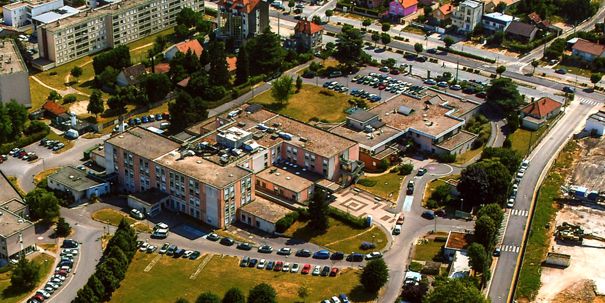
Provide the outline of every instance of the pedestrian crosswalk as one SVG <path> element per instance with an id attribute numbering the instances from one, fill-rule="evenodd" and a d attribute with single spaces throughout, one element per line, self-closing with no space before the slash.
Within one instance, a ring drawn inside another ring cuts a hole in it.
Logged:
<path id="1" fill-rule="evenodd" d="M 516 216 L 528 216 L 529 212 L 528 210 L 514 209 L 511 210 L 511 215 Z"/>
<path id="2" fill-rule="evenodd" d="M 583 98 L 579 98 L 581 104 L 584 104 L 593 106 L 601 104 L 602 103 L 598 101 L 593 99 Z"/>
<path id="3" fill-rule="evenodd" d="M 520 249 L 520 247 L 515 245 L 502 245 L 501 247 L 501 251 L 504 252 L 518 253 Z"/>

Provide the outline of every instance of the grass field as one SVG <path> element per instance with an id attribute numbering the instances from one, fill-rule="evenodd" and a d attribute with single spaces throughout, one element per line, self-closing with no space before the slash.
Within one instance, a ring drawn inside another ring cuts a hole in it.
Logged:
<path id="1" fill-rule="evenodd" d="M 41 85 L 30 77 L 29 80 L 30 86 L 30 90 L 32 106 L 29 110 L 32 111 L 36 110 L 42 107 L 42 106 L 46 100 L 51 91 L 51 90 Z"/>
<path id="2" fill-rule="evenodd" d="M 423 198 L 423 205 L 428 201 L 432 194 L 440 185 L 444 185 L 447 184 L 444 180 L 440 179 L 436 179 L 426 185 L 428 186 L 426 186 Z"/>
<path id="3" fill-rule="evenodd" d="M 5 303 L 11 303 L 20 302 L 24 300 L 29 292 L 21 294 L 14 295 L 5 293 L 5 291 L 10 285 L 10 278 L 12 273 L 13 272 L 9 271 L 4 272 L 0 273 L 0 302 Z M 47 274 L 52 270 L 54 263 L 54 258 L 48 254 L 42 253 L 34 257 L 31 261 L 32 261 L 40 266 L 40 281 L 44 281 Z"/>
<path id="4" fill-rule="evenodd" d="M 34 183 L 37 184 L 41 181 L 46 178 L 50 175 L 53 174 L 59 170 L 61 168 L 52 168 L 43 171 L 39 173 L 34 176 Z"/>
<path id="5" fill-rule="evenodd" d="M 349 253 L 355 251 L 360 251 L 359 247 L 362 242 L 373 242 L 377 245 L 375 250 L 383 250 L 388 243 L 387 236 L 380 228 L 374 227 L 367 229 L 356 229 L 340 221 L 330 217 L 329 220 L 329 228 L 325 233 L 321 234 L 306 224 L 309 222 L 304 222 L 296 221 L 284 234 L 287 236 L 317 244 L 328 248 L 333 251 L 340 251 L 345 253 Z"/>
<path id="6" fill-rule="evenodd" d="M 356 186 L 383 198 L 391 200 L 396 200 L 398 195 L 401 184 L 405 176 L 400 175 L 392 173 L 388 173 L 382 175 L 369 177 L 365 177 L 359 180 Z"/>
<path id="7" fill-rule="evenodd" d="M 301 286 L 305 285 L 310 293 L 305 302 L 318 302 L 340 293 L 347 293 L 351 299 L 357 302 L 369 301 L 373 298 L 364 292 L 359 285 L 359 271 L 351 269 L 344 270 L 336 277 L 316 277 L 308 275 L 268 271 L 251 268 L 239 268 L 239 258 L 227 256 L 223 257 L 216 255 L 212 258 L 195 278 L 191 279 L 192 275 L 203 261 L 203 257 L 193 261 L 185 259 L 178 259 L 162 256 L 149 272 L 144 272 L 145 268 L 158 254 L 145 254 L 137 253 L 134 257 L 120 288 L 115 291 L 110 302 L 126 303 L 131 302 L 161 303 L 168 302 L 174 302 L 179 296 L 193 302 L 201 292 L 210 291 L 221 297 L 229 288 L 238 287 L 246 295 L 251 288 L 260 283 L 268 283 L 276 290 L 278 302 L 294 302 L 298 300 L 297 291 Z"/>
<path id="8" fill-rule="evenodd" d="M 429 239 L 426 243 L 419 244 L 414 246 L 414 254 L 411 260 L 426 261 L 433 261 L 439 258 L 442 253 L 442 247 L 446 244 L 443 242 L 438 242 L 433 239 Z M 443 235 L 446 236 L 448 235 Z"/>
<path id="9" fill-rule="evenodd" d="M 577 155 L 578 144 L 571 140 L 564 148 L 549 171 L 539 190 L 536 202 L 536 206 L 531 224 L 531 228 L 519 277 L 516 294 L 516 298 L 527 298 L 531 301 L 536 296 L 540 287 L 541 264 L 548 252 L 551 234 L 550 229 L 546 227 L 554 220 L 557 210 L 554 202 L 559 196 L 561 186 L 564 184 L 566 175 L 571 173 L 571 165 L 574 159 Z"/>
<path id="10" fill-rule="evenodd" d="M 517 151 L 523 155 L 527 154 L 530 150 L 530 145 L 533 146 L 537 142 L 547 129 L 547 127 L 542 127 L 536 131 L 531 131 L 520 128 L 510 135 L 509 136 L 512 144 L 511 147 L 512 149 Z"/>
<path id="11" fill-rule="evenodd" d="M 91 215 L 94 220 L 107 224 L 118 226 L 122 219 L 125 219 L 127 223 L 131 225 L 136 231 L 141 232 L 151 232 L 152 228 L 147 224 L 143 222 L 140 222 L 121 212 L 110 208 L 103 208 L 96 211 Z"/>
<path id="12" fill-rule="evenodd" d="M 582 76 L 589 78 L 592 74 L 591 70 L 579 68 L 578 67 L 563 65 L 564 64 L 559 64 L 554 68 L 557 69 L 563 68 L 567 70 L 567 73 Z"/>
<path id="13" fill-rule="evenodd" d="M 292 94 L 288 102 L 284 105 L 276 103 L 274 98 L 271 95 L 271 89 L 255 97 L 251 103 L 258 103 L 263 105 L 269 109 L 301 121 L 307 122 L 314 118 L 324 121 L 331 122 L 339 122 L 344 120 L 346 116 L 345 110 L 350 106 L 348 103 L 349 96 L 341 93 L 334 92 L 324 88 L 312 85 L 303 85 L 300 92 Z"/>
<path id="14" fill-rule="evenodd" d="M 481 147 L 476 149 L 470 149 L 463 153 L 459 155 L 457 155 L 455 163 L 461 165 L 466 163 L 482 153 L 484 148 L 484 146 Z"/>

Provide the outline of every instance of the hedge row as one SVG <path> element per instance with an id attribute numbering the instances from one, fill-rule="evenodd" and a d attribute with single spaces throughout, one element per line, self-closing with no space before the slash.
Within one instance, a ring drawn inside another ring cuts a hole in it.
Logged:
<path id="1" fill-rule="evenodd" d="M 439 46 L 437 49 L 442 51 L 446 51 L 452 53 L 462 56 L 490 63 L 494 63 L 497 61 L 494 59 L 486 58 L 484 57 L 469 53 L 451 49 L 444 48 L 446 47 Z"/>
<path id="2" fill-rule="evenodd" d="M 16 148 L 20 148 L 31 144 L 38 141 L 47 136 L 50 130 L 49 128 L 45 129 L 45 130 L 26 136 L 20 138 L 16 141 L 9 143 L 7 143 L 0 145 L 0 154 L 7 154 L 11 149 Z"/>
<path id="3" fill-rule="evenodd" d="M 286 231 L 292 224 L 298 220 L 299 216 L 299 212 L 295 211 L 289 213 L 285 216 L 276 222 L 276 230 L 278 233 L 282 233 Z"/>
<path id="4" fill-rule="evenodd" d="M 344 222 L 355 228 L 363 229 L 368 227 L 367 221 L 365 217 L 361 218 L 333 207 L 329 207 L 329 212 L 330 216 L 336 219 Z"/>

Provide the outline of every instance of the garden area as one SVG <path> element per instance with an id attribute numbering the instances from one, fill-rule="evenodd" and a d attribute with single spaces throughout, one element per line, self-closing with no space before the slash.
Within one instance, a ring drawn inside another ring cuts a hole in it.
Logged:
<path id="1" fill-rule="evenodd" d="M 364 177 L 359 180 L 356 186 L 373 194 L 386 199 L 393 200 L 397 199 L 401 185 L 405 177 L 404 175 L 400 175 L 395 173 L 388 172 L 383 174 L 371 176 Z"/>
<path id="2" fill-rule="evenodd" d="M 344 120 L 346 116 L 345 110 L 350 107 L 348 101 L 349 99 L 348 95 L 332 91 L 318 86 L 303 84 L 300 91 L 291 95 L 287 103 L 278 103 L 271 94 L 271 89 L 255 97 L 251 102 L 261 104 L 267 108 L 280 114 L 305 122 L 313 121 L 332 122 L 340 122 Z"/>
<path id="3" fill-rule="evenodd" d="M 128 215 L 120 211 L 109 208 L 103 208 L 96 211 L 90 216 L 95 220 L 107 224 L 114 226 L 119 226 L 122 219 L 123 219 L 138 232 L 151 232 L 152 228 L 146 223 L 138 221 L 132 218 Z"/>
<path id="4" fill-rule="evenodd" d="M 244 293 L 248 293 L 251 288 L 262 282 L 269 284 L 276 290 L 278 302 L 294 302 L 300 299 L 297 292 L 302 285 L 307 288 L 308 295 L 305 299 L 306 302 L 318 302 L 331 296 L 346 293 L 352 301 L 362 302 L 372 300 L 372 295 L 365 292 L 359 282 L 360 271 L 352 269 L 343 269 L 337 277 L 323 277 L 283 272 L 279 272 L 239 267 L 239 258 L 229 256 L 204 256 L 194 261 L 180 258 L 176 259 L 155 254 L 147 254 L 137 253 L 131 263 L 125 277 L 120 286 L 113 295 L 110 302 L 145 302 L 149 303 L 158 302 L 174 302 L 178 296 L 194 302 L 200 293 L 209 291 L 221 297 L 232 287 L 237 287 Z M 160 258 L 147 273 L 145 270 L 155 258 Z M 203 266 L 205 258 L 211 259 Z M 175 295 L 174 289 L 178 289 L 178 295 Z M 200 274 L 194 274 L 198 269 Z"/>
<path id="5" fill-rule="evenodd" d="M 1 269 L 0 270 L 0 301 L 4 303 L 14 303 L 23 301 L 29 293 L 29 291 L 24 293 L 11 293 L 10 291 L 12 270 L 11 270 L 14 265 L 9 265 Z M 42 253 L 33 257 L 31 260 L 35 265 L 39 266 L 39 281 L 43 281 L 49 273 L 53 268 L 54 262 L 54 258 L 48 254 Z"/>
<path id="6" fill-rule="evenodd" d="M 434 261 L 439 262 L 442 258 L 442 250 L 447 240 L 447 233 L 443 232 L 437 232 L 426 237 L 419 239 L 413 249 L 413 253 L 412 260 L 419 261 Z"/>
<path id="7" fill-rule="evenodd" d="M 340 220 L 330 217 L 328 219 L 329 228 L 324 232 L 320 233 L 309 225 L 309 221 L 295 221 L 284 233 L 284 235 L 290 237 L 314 243 L 321 246 L 324 246 L 333 251 L 340 251 L 346 253 L 360 251 L 360 245 L 364 242 L 373 242 L 377 247 L 373 250 L 380 251 L 384 249 L 388 243 L 387 236 L 381 229 L 375 226 L 368 228 L 356 228 Z"/>
<path id="8" fill-rule="evenodd" d="M 519 128 L 514 132 L 507 137 L 511 142 L 511 148 L 516 151 L 523 155 L 528 154 L 534 146 L 540 139 L 546 131 L 549 128 L 544 126 L 535 131 L 532 131 L 521 128 Z"/>

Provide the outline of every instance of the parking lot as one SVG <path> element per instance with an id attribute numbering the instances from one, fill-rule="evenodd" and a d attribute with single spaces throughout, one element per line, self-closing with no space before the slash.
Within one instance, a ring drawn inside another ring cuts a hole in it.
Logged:
<path id="1" fill-rule="evenodd" d="M 79 244 L 73 240 L 67 239 L 63 242 L 60 254 L 60 258 L 54 271 L 45 285 L 38 290 L 36 292 L 27 302 L 30 303 L 40 303 L 54 296 L 58 296 L 62 289 L 61 287 L 74 277 L 72 270 L 75 272 L 75 268 L 77 268 L 77 264 L 79 261 Z"/>

